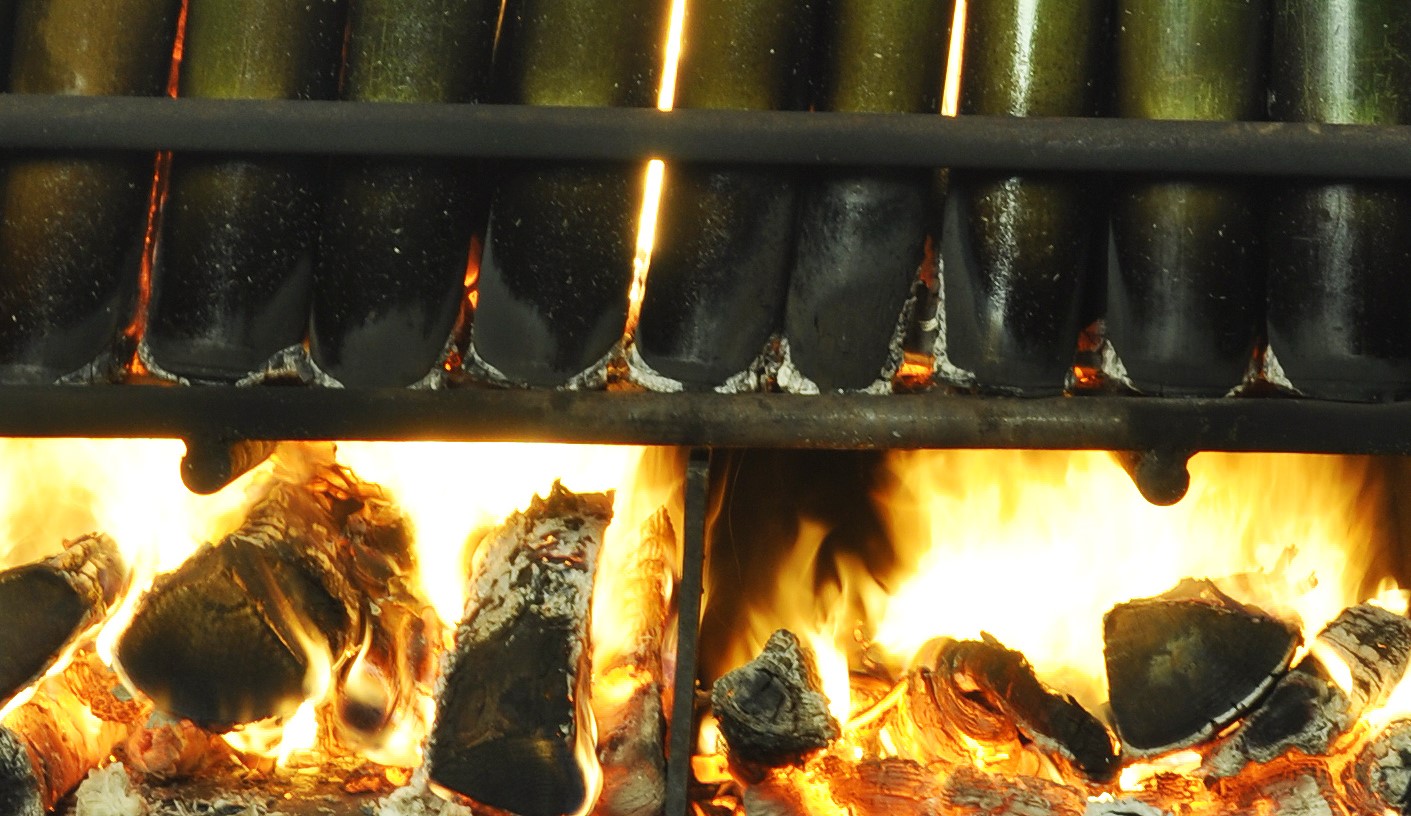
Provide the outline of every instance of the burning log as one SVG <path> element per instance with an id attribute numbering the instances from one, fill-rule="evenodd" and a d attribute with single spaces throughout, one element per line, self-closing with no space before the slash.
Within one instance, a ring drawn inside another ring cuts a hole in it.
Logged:
<path id="1" fill-rule="evenodd" d="M 0 704 L 37 680 L 59 659 L 64 650 L 106 618 L 129 583 L 129 573 L 113 540 L 106 535 L 92 534 L 64 543 L 64 551 L 46 560 L 0 572 L 0 630 Z"/>
<path id="2" fill-rule="evenodd" d="M 323 467 L 311 479 L 273 480 L 263 497 L 249 510 L 241 527 L 217 543 L 206 545 L 175 571 L 159 578 L 141 601 L 132 624 L 119 641 L 116 655 L 127 678 L 165 712 L 217 731 L 240 724 L 289 715 L 363 639 L 369 593 L 357 561 L 348 554 L 357 541 L 380 535 L 377 531 L 393 524 L 377 489 L 334 467 Z"/>
<path id="3" fill-rule="evenodd" d="M 612 494 L 575 495 L 556 482 L 547 498 L 536 497 L 527 511 L 513 515 L 492 535 L 471 583 L 466 615 L 457 630 L 454 649 L 446 661 L 439 694 L 437 720 L 426 752 L 430 781 L 484 805 L 526 816 L 557 816 L 578 811 L 597 794 L 589 788 L 594 757 L 590 716 L 591 649 L 588 637 L 588 621 L 597 556 L 612 513 Z"/>
<path id="4" fill-rule="evenodd" d="M 1250 763 L 1266 763 L 1293 749 L 1314 756 L 1325 754 L 1337 739 L 1346 733 L 1365 711 L 1383 704 L 1404 674 L 1411 659 L 1411 621 L 1372 604 L 1363 604 L 1346 609 L 1318 635 L 1309 655 L 1277 684 L 1267 700 L 1209 755 L 1204 767 L 1213 777 L 1231 777 Z"/>
<path id="5" fill-rule="evenodd" d="M 1110 779 L 1118 769 L 1118 757 L 1110 732 L 1072 698 L 1060 696 L 1043 686 L 1022 654 L 1008 649 L 986 633 L 981 641 L 934 640 L 917 656 L 921 666 L 909 676 L 904 710 L 912 725 L 910 730 L 935 745 L 938 739 L 955 747 L 940 750 L 937 758 L 968 761 L 973 757 L 966 740 L 997 748 L 1031 746 L 1044 755 L 1071 766 L 1084 777 L 1098 782 Z"/>
<path id="6" fill-rule="evenodd" d="M 1403 814 L 1411 813 L 1411 719 L 1398 719 L 1389 724 L 1361 751 L 1356 760 L 1345 772 L 1344 785 L 1359 812 L 1378 813 L 1388 811 Z"/>
<path id="7" fill-rule="evenodd" d="M 663 707 L 663 672 L 661 651 L 668 618 L 668 600 L 672 570 L 667 555 L 675 551 L 676 535 L 665 507 L 645 522 L 638 546 L 633 549 L 618 603 L 631 625 L 630 647 L 608 660 L 595 681 L 594 711 L 599 729 L 598 758 L 603 771 L 604 790 L 595 808 L 599 816 L 653 816 L 663 810 L 666 795 L 665 718 Z"/>
<path id="8" fill-rule="evenodd" d="M 939 798 L 938 806 L 929 811 L 944 816 L 1079 816 L 1086 813 L 1086 797 L 1078 790 L 1034 777 L 1010 777 L 987 774 L 971 767 L 961 767 L 950 776 Z"/>
<path id="9" fill-rule="evenodd" d="M 1200 744 L 1247 712 L 1284 675 L 1301 640 L 1296 628 L 1257 609 L 1236 602 L 1207 581 L 1186 580 L 1164 595 L 1122 603 L 1104 615 L 1105 660 L 1115 725 L 1129 756 L 1152 756 Z"/>
<path id="10" fill-rule="evenodd" d="M 0 726 L 0 812 L 10 816 L 41 816 L 81 782 L 90 771 L 98 767 L 123 740 L 130 729 L 123 724 L 105 721 L 94 716 L 71 686 L 67 677 L 61 674 L 44 679 L 33 698 L 10 713 Z"/>
<path id="11" fill-rule="evenodd" d="M 754 660 L 720 677 L 713 686 L 711 697 L 712 708 L 734 761 L 771 768 L 800 763 L 806 756 L 823 748 L 840 736 L 840 725 L 830 714 L 814 652 L 788 630 L 778 630 L 770 637 L 763 650 Z"/>

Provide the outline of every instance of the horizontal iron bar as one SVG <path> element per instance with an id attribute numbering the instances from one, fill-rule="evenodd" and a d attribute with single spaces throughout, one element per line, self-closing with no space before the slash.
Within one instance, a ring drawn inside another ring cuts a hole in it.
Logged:
<path id="1" fill-rule="evenodd" d="M 1116 396 L 1024 399 L 942 394 L 890 395 L 670 394 L 459 389 L 435 391 L 293 388 L 127 386 L 9 386 L 0 388 L 0 436 L 166 437 L 224 439 L 442 440 L 652 444 L 724 447 L 1124 449 L 1333 452 L 1411 454 L 1411 403 L 1355 404 L 1289 399 L 1171 399 Z"/>
<path id="2" fill-rule="evenodd" d="M 965 167 L 969 168 L 1411 179 L 1411 127 L 1097 119 L 1025 119 L 1002 117 L 686 110 L 665 113 L 647 109 L 563 108 L 487 105 L 0 95 L 0 148 L 60 150 L 168 149 L 185 151 L 601 160 L 656 158 L 747 163 Z"/>

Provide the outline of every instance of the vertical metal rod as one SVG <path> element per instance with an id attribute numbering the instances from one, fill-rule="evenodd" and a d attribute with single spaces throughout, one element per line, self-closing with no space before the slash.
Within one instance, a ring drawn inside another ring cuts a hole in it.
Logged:
<path id="1" fill-rule="evenodd" d="M 710 450 L 696 447 L 689 454 L 686 477 L 685 514 L 681 582 L 676 592 L 678 612 L 677 651 L 667 770 L 667 792 L 665 812 L 668 816 L 687 816 L 689 808 L 690 760 L 693 752 L 695 691 L 698 660 L 698 644 L 705 550 L 706 516 L 710 478 Z"/>

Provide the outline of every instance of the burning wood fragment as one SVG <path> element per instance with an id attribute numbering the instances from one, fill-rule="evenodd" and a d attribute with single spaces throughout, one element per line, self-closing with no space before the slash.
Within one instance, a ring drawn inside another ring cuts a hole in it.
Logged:
<path id="1" fill-rule="evenodd" d="M 1080 816 L 1086 812 L 1086 798 L 1080 791 L 1055 783 L 1032 777 L 1011 777 L 987 774 L 971 767 L 960 767 L 947 780 L 936 807 L 931 812 L 944 816 Z"/>
<path id="2" fill-rule="evenodd" d="M 777 767 L 800 763 L 806 756 L 823 748 L 840 736 L 840 727 L 829 711 L 828 702 L 822 691 L 822 681 L 813 651 L 788 630 L 778 630 L 770 637 L 763 650 L 754 660 L 720 677 L 713 686 L 711 697 L 712 707 L 733 761 L 766 767 Z"/>
<path id="3" fill-rule="evenodd" d="M 909 675 L 905 711 L 911 722 L 911 731 L 937 748 L 948 743 L 953 747 L 939 750 L 934 757 L 970 762 L 973 753 L 968 746 L 973 742 L 991 748 L 1022 750 L 1030 745 L 1045 756 L 1070 766 L 1088 780 L 1106 781 L 1118 771 L 1118 757 L 1112 736 L 1105 727 L 1072 698 L 1055 694 L 1038 680 L 1032 667 L 1021 653 L 1007 649 L 986 633 L 981 641 L 934 640 L 918 654 L 919 667 Z"/>
<path id="4" fill-rule="evenodd" d="M 1318 634 L 1308 656 L 1277 684 L 1266 700 L 1208 756 L 1204 770 L 1216 777 L 1232 776 L 1251 763 L 1266 763 L 1292 749 L 1313 756 L 1325 754 L 1338 738 L 1345 734 L 1365 711 L 1383 704 L 1404 674 L 1411 659 L 1411 621 L 1370 603 L 1348 608 Z"/>
<path id="5" fill-rule="evenodd" d="M 925 811 L 927 803 L 941 795 L 943 775 L 936 768 L 924 766 L 914 761 L 897 758 L 870 759 L 854 763 L 846 762 L 835 756 L 828 756 L 819 765 L 819 771 L 827 781 L 833 799 L 848 812 L 857 816 L 886 816 L 890 814 Z"/>
<path id="6" fill-rule="evenodd" d="M 63 551 L 49 559 L 0 572 L 0 661 L 0 704 L 42 676 L 72 644 L 106 618 L 129 583 L 129 572 L 112 538 L 95 533 L 65 543 Z"/>
<path id="7" fill-rule="evenodd" d="M 1247 712 L 1287 670 L 1301 639 L 1296 627 L 1229 598 L 1209 581 L 1186 580 L 1165 594 L 1117 605 L 1104 616 L 1104 649 L 1113 718 L 1127 754 L 1139 757 L 1165 753 L 1200 744 Z"/>
<path id="8" fill-rule="evenodd" d="M 426 752 L 430 781 L 484 805 L 524 816 L 557 816 L 582 810 L 598 793 L 590 787 L 596 776 L 590 711 L 591 647 L 588 638 L 588 621 L 597 556 L 613 510 L 611 493 L 575 495 L 556 482 L 547 498 L 536 497 L 527 511 L 515 514 L 485 542 L 487 549 L 474 571 L 467 606 L 441 680 L 436 723 Z"/>
<path id="9" fill-rule="evenodd" d="M 120 723 L 106 722 L 94 716 L 69 684 L 69 678 L 60 673 L 44 680 L 33 698 L 7 715 L 0 727 L 0 812 L 10 816 L 40 816 L 78 785 L 87 774 L 101 764 L 128 734 L 128 727 Z"/>
<path id="10" fill-rule="evenodd" d="M 1356 760 L 1345 772 L 1344 785 L 1354 806 L 1363 811 L 1372 813 L 1390 811 L 1403 814 L 1411 813 L 1411 719 L 1399 719 L 1390 723 L 1361 751 Z"/>
<path id="11" fill-rule="evenodd" d="M 633 627 L 627 639 L 632 645 L 610 659 L 595 680 L 594 711 L 599 729 L 598 758 L 603 771 L 604 789 L 594 811 L 601 816 L 654 816 L 664 808 L 666 790 L 665 721 L 663 706 L 663 670 L 661 652 L 668 619 L 668 600 L 672 570 L 667 554 L 675 551 L 676 535 L 665 507 L 646 520 L 637 546 L 633 548 L 618 602 Z"/>
<path id="12" fill-rule="evenodd" d="M 318 467 L 311 478 L 274 479 L 238 529 L 218 542 L 204 546 L 175 571 L 159 577 L 141 601 L 131 625 L 118 642 L 117 656 L 126 677 L 164 712 L 214 730 L 291 714 L 362 641 L 370 594 L 351 551 L 358 540 L 399 520 L 386 512 L 380 492 L 337 467 Z"/>

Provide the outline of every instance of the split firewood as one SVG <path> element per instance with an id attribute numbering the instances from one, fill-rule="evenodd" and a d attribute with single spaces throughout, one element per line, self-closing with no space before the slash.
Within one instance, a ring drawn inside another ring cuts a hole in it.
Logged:
<path id="1" fill-rule="evenodd" d="M 994 751 L 1011 755 L 1030 750 L 1070 768 L 1091 781 L 1110 780 L 1118 768 L 1118 757 L 1113 738 L 1104 725 L 1071 698 L 1058 695 L 1044 686 L 1023 654 L 1008 649 L 987 634 L 979 641 L 934 640 L 919 652 L 917 666 L 910 674 L 900 713 L 909 724 L 906 735 L 917 737 L 935 753 L 924 758 L 965 762 L 972 760 L 974 742 Z M 1010 770 L 1032 770 L 1018 766 Z"/>
<path id="2" fill-rule="evenodd" d="M 237 531 L 201 548 L 175 571 L 159 577 L 140 602 L 131 625 L 118 642 L 117 657 L 126 677 L 165 713 L 219 732 L 236 725 L 289 716 L 365 639 L 370 594 L 357 573 L 349 542 L 400 518 L 389 512 L 379 490 L 332 465 L 317 468 L 313 477 L 272 479 Z"/>
<path id="3" fill-rule="evenodd" d="M 713 685 L 710 701 L 733 762 L 768 768 L 799 764 L 810 755 L 825 747 L 840 736 L 840 726 L 830 713 L 814 653 L 791 632 L 781 629 L 772 634 L 760 655 L 748 663 L 723 675 Z"/>
<path id="4" fill-rule="evenodd" d="M 1086 812 L 1087 798 L 1081 791 L 1034 777 L 1012 777 L 988 774 L 971 767 L 960 767 L 947 779 L 943 790 L 930 813 L 940 816 L 1081 816 Z"/>
<path id="5" fill-rule="evenodd" d="M 64 551 L 48 559 L 0 572 L 0 657 L 0 704 L 39 679 L 65 652 L 105 620 L 125 590 L 131 576 L 114 541 L 108 535 L 92 534 L 64 543 Z"/>
<path id="6" fill-rule="evenodd" d="M 676 535 L 665 507 L 646 520 L 637 546 L 628 554 L 615 604 L 623 621 L 631 626 L 625 637 L 626 647 L 605 657 L 594 680 L 593 706 L 599 733 L 597 753 L 603 776 L 603 792 L 594 809 L 601 816 L 656 816 L 664 808 L 666 791 L 665 718 L 663 706 L 664 681 L 662 651 L 667 624 L 672 568 L 668 556 L 675 551 Z"/>
<path id="7" fill-rule="evenodd" d="M 458 627 L 453 650 L 447 657 L 439 689 L 437 718 L 426 752 L 430 782 L 487 806 L 525 816 L 559 816 L 581 810 L 597 792 L 589 789 L 595 758 L 591 722 L 591 650 L 588 623 L 597 558 L 612 511 L 611 493 L 575 495 L 556 482 L 547 498 L 536 497 L 527 511 L 514 514 L 488 539 L 470 585 L 466 615 Z"/>
<path id="8" fill-rule="evenodd" d="M 96 718 L 70 686 L 66 674 L 57 674 L 42 681 L 34 697 L 8 714 L 0 725 L 0 812 L 10 816 L 41 816 L 78 785 L 90 771 L 99 767 L 128 734 L 128 726 Z"/>
<path id="9" fill-rule="evenodd" d="M 888 816 L 907 812 L 930 813 L 929 803 L 941 795 L 943 774 L 937 768 L 924 766 L 915 761 L 898 758 L 868 759 L 854 763 L 829 755 L 821 761 L 817 772 L 826 781 L 833 800 L 854 816 Z"/>
<path id="10" fill-rule="evenodd" d="M 1208 581 L 1186 580 L 1165 594 L 1117 605 L 1104 616 L 1104 649 L 1113 718 L 1125 752 L 1134 757 L 1158 755 L 1202 743 L 1249 711 L 1285 673 L 1302 638 L 1295 626 L 1231 599 Z"/>
<path id="11" fill-rule="evenodd" d="M 1264 702 L 1208 756 L 1203 769 L 1214 778 L 1234 776 L 1251 763 L 1265 764 L 1293 749 L 1311 756 L 1325 755 L 1335 742 L 1346 733 L 1365 711 L 1382 705 L 1403 676 L 1411 659 L 1411 620 L 1369 603 L 1348 608 L 1318 634 L 1308 656 L 1279 682 Z"/>
<path id="12" fill-rule="evenodd" d="M 1388 723 L 1361 751 L 1354 762 L 1345 769 L 1342 782 L 1351 804 L 1357 812 L 1378 813 L 1390 812 L 1403 814 L 1411 812 L 1411 719 L 1401 718 Z"/>

